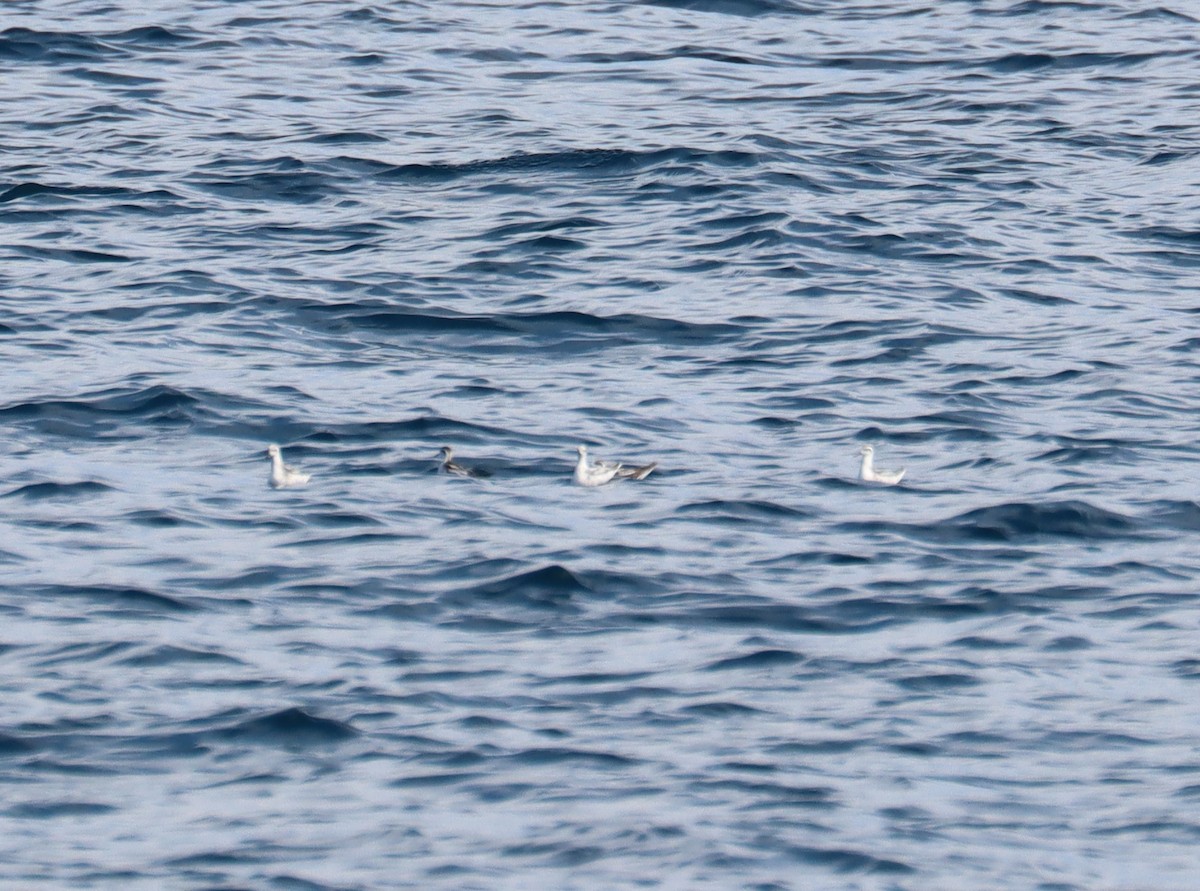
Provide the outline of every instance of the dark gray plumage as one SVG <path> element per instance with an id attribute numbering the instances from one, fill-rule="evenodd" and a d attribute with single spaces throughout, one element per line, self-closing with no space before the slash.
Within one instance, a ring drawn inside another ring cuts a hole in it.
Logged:
<path id="1" fill-rule="evenodd" d="M 443 446 L 440 451 L 441 463 L 440 470 L 446 473 L 466 478 L 474 478 L 481 479 L 491 477 L 491 473 L 482 469 L 467 467 L 458 463 L 453 460 L 453 448 L 449 446 Z"/>

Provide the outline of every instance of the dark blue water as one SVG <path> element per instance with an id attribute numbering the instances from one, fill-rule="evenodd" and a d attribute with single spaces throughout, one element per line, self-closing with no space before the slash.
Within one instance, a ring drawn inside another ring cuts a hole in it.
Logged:
<path id="1" fill-rule="evenodd" d="M 272 889 L 473 888 L 1193 889 L 1200 870 L 1200 503 L 1200 295 L 1200 18 L 1182 1 L 663 0 L 659 2 L 25 2 L 0 9 L 0 875 L 4 887 Z M 569 477 L 579 442 L 605 457 L 661 462 L 649 480 L 585 491 Z M 269 442 L 315 476 L 303 490 L 267 488 Z M 858 448 L 909 474 L 895 489 L 857 482 Z M 483 482 L 436 474 L 442 444 L 494 475 Z"/>

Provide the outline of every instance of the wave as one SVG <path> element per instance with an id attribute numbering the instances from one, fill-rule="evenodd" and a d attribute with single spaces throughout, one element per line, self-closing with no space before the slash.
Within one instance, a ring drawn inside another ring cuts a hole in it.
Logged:
<path id="1" fill-rule="evenodd" d="M 210 163 L 184 180 L 195 188 L 223 199 L 252 202 L 269 201 L 293 204 L 313 204 L 343 193 L 340 176 L 318 170 L 306 162 L 289 156 L 259 161 L 245 161 L 226 157 Z"/>
<path id="2" fill-rule="evenodd" d="M 729 323 L 696 323 L 633 313 L 606 316 L 574 311 L 557 311 L 534 313 L 498 313 L 486 315 L 471 315 L 448 312 L 436 313 L 381 308 L 360 304 L 321 304 L 309 303 L 297 309 L 304 315 L 334 322 L 340 330 L 345 326 L 426 335 L 446 334 L 471 336 L 473 344 L 478 345 L 480 337 L 514 337 L 546 344 L 571 338 L 582 338 L 611 346 L 652 342 L 679 345 L 715 344 L 739 337 L 747 331 L 743 326 Z"/>
<path id="3" fill-rule="evenodd" d="M 0 417 L 13 418 L 56 416 L 72 413 L 95 415 L 154 416 L 196 406 L 201 400 L 185 392 L 163 384 L 140 389 L 114 388 L 69 400 L 45 400 L 18 403 L 0 408 Z"/>
<path id="4" fill-rule="evenodd" d="M 512 435 L 508 429 L 428 414 L 424 414 L 403 420 L 352 422 L 314 425 L 296 422 L 291 426 L 289 439 L 302 440 L 307 443 L 320 443 L 385 442 L 417 439 L 456 442 L 488 442 Z M 432 472 L 437 467 L 432 452 L 414 464 Z M 368 474 L 378 472 L 374 469 L 366 468 Z"/>
<path id="5" fill-rule="evenodd" d="M 1126 537 L 1135 533 L 1140 525 L 1133 518 L 1080 501 L 1043 503 L 1016 502 L 974 510 L 948 520 L 944 525 L 957 527 L 969 536 L 989 539 L 1012 540 L 1044 536 L 1089 539 Z"/>
<path id="6" fill-rule="evenodd" d="M 0 757 L 23 756 L 35 750 L 37 746 L 31 741 L 20 736 L 6 733 L 0 733 Z"/>
<path id="7" fill-rule="evenodd" d="M 151 199 L 178 199 L 177 195 L 165 189 L 140 190 L 114 186 L 74 186 L 50 185 L 33 181 L 29 181 L 11 186 L 0 193 L 0 204 L 9 203 L 32 198 L 63 198 L 67 199 L 82 198 L 124 200 L 129 201 Z"/>
<path id="8" fill-rule="evenodd" d="M 523 750 L 509 755 L 506 760 L 521 766 L 530 766 L 537 767 L 571 765 L 601 769 L 623 770 L 642 762 L 638 759 L 612 753 L 564 747 L 541 747 Z"/>
<path id="9" fill-rule="evenodd" d="M 640 0 L 645 5 L 657 6 L 680 10 L 743 17 L 753 17 L 784 14 L 791 15 L 816 15 L 819 11 L 815 7 L 790 0 Z"/>
<path id="10" fill-rule="evenodd" d="M 314 746 L 341 743 L 359 736 L 360 732 L 348 723 L 313 715 L 301 708 L 294 707 L 249 719 L 215 730 L 208 731 L 203 735 L 226 741 L 234 741 L 308 748 Z"/>
<path id="11" fill-rule="evenodd" d="M 682 505 L 675 510 L 676 514 L 689 517 L 695 516 L 697 520 L 706 521 L 718 520 L 726 523 L 739 522 L 773 522 L 787 518 L 807 518 L 813 516 L 810 512 L 769 501 L 757 500 L 707 500 Z"/>
<path id="12" fill-rule="evenodd" d="M 983 681 L 973 676 L 960 673 L 936 673 L 916 675 L 893 679 L 894 684 L 908 691 L 924 693 L 937 693 L 979 686 Z"/>
<path id="13" fill-rule="evenodd" d="M 81 481 L 72 483 L 44 482 L 23 485 L 0 496 L 6 498 L 19 498 L 36 501 L 66 499 L 91 496 L 110 491 L 114 491 L 112 487 L 95 481 Z"/>
<path id="14" fill-rule="evenodd" d="M 34 259 L 44 259 L 55 260 L 71 263 L 129 263 L 134 261 L 135 257 L 127 255 L 87 249 L 45 248 L 27 245 L 19 245 L 12 248 L 15 253 Z"/>
<path id="15" fill-rule="evenodd" d="M 189 612 L 199 608 L 184 600 L 144 588 L 118 585 L 55 585 L 41 587 L 42 595 L 50 598 L 73 597 L 81 597 L 95 602 L 109 610 L 115 609 L 123 612 L 133 609 L 140 611 Z"/>
<path id="16" fill-rule="evenodd" d="M 717 166 L 721 167 L 757 165 L 763 159 L 754 152 L 726 149 L 709 151 L 689 148 L 671 148 L 640 151 L 621 149 L 571 149 L 550 152 L 513 154 L 496 158 L 453 163 L 409 164 L 393 166 L 377 172 L 380 178 L 414 183 L 429 182 L 447 183 L 460 178 L 502 174 L 519 175 L 534 173 L 581 175 L 599 177 L 624 176 L 644 170 L 672 165 L 684 165 L 691 167 Z M 346 158 L 349 163 L 359 159 Z"/>
<path id="17" fill-rule="evenodd" d="M 821 848 L 799 845 L 786 845 L 783 850 L 791 857 L 801 863 L 811 866 L 820 866 L 841 874 L 856 873 L 894 875 L 916 874 L 916 868 L 900 861 L 878 857 L 859 851 L 847 849 Z"/>
<path id="18" fill-rule="evenodd" d="M 550 565 L 541 568 L 458 590 L 445 599 L 454 602 L 497 601 L 536 608 L 557 610 L 565 608 L 578 596 L 592 594 L 593 590 L 571 571 L 560 565 Z"/>
<path id="19" fill-rule="evenodd" d="M 718 671 L 748 669 L 759 669 L 793 665 L 803 661 L 804 656 L 791 650 L 777 649 L 764 649 L 746 655 L 721 659 L 711 663 L 703 668 L 708 671 Z"/>
<path id="20" fill-rule="evenodd" d="M 1019 73 L 1051 68 L 1068 69 L 1136 65 L 1158 58 L 1160 54 L 1144 53 L 1092 53 L 1086 52 L 1053 54 L 1043 53 L 1011 53 L 996 58 L 988 62 L 986 67 L 1001 73 Z"/>
<path id="21" fill-rule="evenodd" d="M 1064 538 L 1090 540 L 1114 539 L 1145 536 L 1145 521 L 1079 501 L 1053 502 L 1012 502 L 972 510 L 935 523 L 869 522 L 853 522 L 842 524 L 841 528 L 858 532 L 889 532 L 937 541 L 987 542 L 1010 542 L 1033 541 L 1043 538 Z"/>
<path id="22" fill-rule="evenodd" d="M 20 27 L 12 27 L 0 32 L 0 58 L 20 62 L 39 62 L 57 64 L 68 62 L 87 62 L 126 55 L 120 49 L 96 37 L 70 32 L 41 31 Z"/>
<path id="23" fill-rule="evenodd" d="M 226 654 L 208 650 L 200 650 L 169 645 L 161 645 L 145 651 L 119 659 L 117 663 L 141 668 L 170 665 L 245 665 L 242 661 Z"/>
<path id="24" fill-rule="evenodd" d="M 1195 501 L 1188 501 L 1168 500 L 1154 503 L 1151 510 L 1151 516 L 1159 523 L 1181 531 L 1194 532 L 1200 529 L 1200 504 Z"/>
<path id="25" fill-rule="evenodd" d="M 126 58 L 135 51 L 185 47 L 198 42 L 195 37 L 159 26 L 146 26 L 119 31 L 93 34 L 32 29 L 23 27 L 12 27 L 0 32 L 0 59 L 24 62 L 50 63 L 54 64 L 88 62 Z"/>
<path id="26" fill-rule="evenodd" d="M 205 525 L 201 522 L 163 509 L 145 509 L 128 512 L 123 516 L 127 522 L 140 526 L 155 528 L 199 527 Z"/>
<path id="27" fill-rule="evenodd" d="M 719 627 L 748 628 L 796 633 L 842 633 L 856 629 L 853 626 L 822 616 L 818 608 L 807 608 L 788 604 L 766 603 L 749 603 L 724 606 L 693 606 L 683 610 L 660 610 L 630 613 L 624 618 L 636 625 L 665 625 L 688 627 Z"/>
<path id="28" fill-rule="evenodd" d="M 11 806 L 5 812 L 8 816 L 20 819 L 55 819 L 65 817 L 89 817 L 110 814 L 119 810 L 116 806 L 101 803 L 78 801 L 59 801 L 55 802 L 31 802 Z"/>

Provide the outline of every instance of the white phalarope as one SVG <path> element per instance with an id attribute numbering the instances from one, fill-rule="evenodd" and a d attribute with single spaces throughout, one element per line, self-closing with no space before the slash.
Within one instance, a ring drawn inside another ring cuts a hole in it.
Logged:
<path id="1" fill-rule="evenodd" d="M 581 486 L 592 487 L 603 485 L 615 479 L 643 480 L 657 467 L 657 462 L 639 466 L 626 466 L 618 462 L 598 460 L 589 463 L 587 447 L 581 444 L 577 449 L 579 456 L 574 473 L 575 482 Z"/>
<path id="2" fill-rule="evenodd" d="M 295 468 L 284 464 L 279 446 L 272 443 L 268 448 L 267 453 L 271 460 L 272 466 L 269 482 L 272 488 L 283 488 L 303 486 L 311 480 L 311 474 L 302 472 Z"/>
<path id="3" fill-rule="evenodd" d="M 860 478 L 864 481 L 881 483 L 887 485 L 894 485 L 899 483 L 906 473 L 906 468 L 896 471 L 878 470 L 874 468 L 874 448 L 868 444 L 861 447 L 862 461 L 860 472 Z"/>

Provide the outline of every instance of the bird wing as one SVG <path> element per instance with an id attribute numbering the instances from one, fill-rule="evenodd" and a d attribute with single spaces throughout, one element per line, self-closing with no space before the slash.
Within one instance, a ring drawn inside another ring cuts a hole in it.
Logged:
<path id="1" fill-rule="evenodd" d="M 616 474 L 622 478 L 626 478 L 636 480 L 643 480 L 658 466 L 656 461 L 649 464 L 635 467 L 629 467 L 621 466 Z"/>

